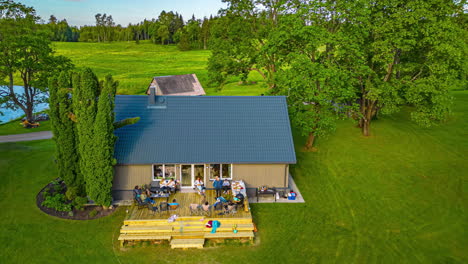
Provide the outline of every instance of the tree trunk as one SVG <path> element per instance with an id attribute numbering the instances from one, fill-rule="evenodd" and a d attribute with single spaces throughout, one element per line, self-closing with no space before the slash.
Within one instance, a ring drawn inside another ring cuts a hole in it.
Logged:
<path id="1" fill-rule="evenodd" d="M 361 118 L 362 122 L 362 131 L 363 135 L 367 137 L 368 136 L 370 136 L 370 120 L 367 120 L 363 118 L 362 120 Z"/>
<path id="2" fill-rule="evenodd" d="M 311 132 L 310 132 L 306 143 L 305 146 L 306 149 L 311 149 L 313 146 L 315 139 L 315 135 Z"/>
<path id="3" fill-rule="evenodd" d="M 30 106 L 27 107 L 25 112 L 27 121 L 31 123 L 34 122 L 33 117 L 33 111 L 32 107 L 28 107 Z"/>

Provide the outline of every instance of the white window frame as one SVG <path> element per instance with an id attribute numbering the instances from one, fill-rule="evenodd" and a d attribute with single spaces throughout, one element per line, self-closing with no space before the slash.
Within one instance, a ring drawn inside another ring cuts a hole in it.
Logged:
<path id="1" fill-rule="evenodd" d="M 160 181 L 166 179 L 166 164 L 164 164 L 159 163 L 157 164 L 152 164 L 152 180 L 155 181 Z M 154 173 L 154 169 L 155 165 L 162 165 L 162 179 L 157 179 L 154 177 L 156 177 Z M 167 164 L 169 166 L 173 166 L 174 168 L 174 172 L 175 174 L 177 170 L 176 168 L 176 164 Z M 172 178 L 176 179 L 176 176 L 178 175 L 173 175 Z"/>
<path id="2" fill-rule="evenodd" d="M 223 180 L 225 179 L 232 180 L 233 176 L 233 164 L 223 164 L 219 163 L 220 167 L 220 179 Z M 230 165 L 231 167 L 231 173 L 230 177 L 227 178 L 223 177 L 223 169 L 222 171 L 223 165 Z M 209 181 L 214 181 L 214 178 L 211 178 L 211 165 L 216 165 L 214 164 L 208 164 L 210 170 L 210 174 Z"/>

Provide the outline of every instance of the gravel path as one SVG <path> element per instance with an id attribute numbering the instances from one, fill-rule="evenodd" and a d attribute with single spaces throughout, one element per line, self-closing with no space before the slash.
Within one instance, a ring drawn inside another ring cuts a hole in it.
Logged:
<path id="1" fill-rule="evenodd" d="M 51 139 L 53 135 L 51 131 L 40 131 L 42 132 L 37 132 L 18 134 L 10 135 L 0 136 L 0 143 L 8 142 L 29 141 L 34 140 Z"/>

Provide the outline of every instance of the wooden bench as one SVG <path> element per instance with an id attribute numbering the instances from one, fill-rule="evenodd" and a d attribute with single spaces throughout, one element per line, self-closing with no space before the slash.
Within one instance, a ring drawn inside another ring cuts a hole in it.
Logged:
<path id="1" fill-rule="evenodd" d="M 230 232 L 225 232 L 209 233 L 205 233 L 205 237 L 206 239 L 210 239 L 233 238 L 248 238 L 252 240 L 254 237 L 254 233 L 251 231 L 247 232 L 240 232 L 236 233 Z"/>
<path id="2" fill-rule="evenodd" d="M 222 224 L 220 225 L 222 226 L 217 228 L 217 232 L 232 232 L 235 225 L 236 225 L 236 229 L 239 231 L 252 231 L 254 230 L 254 226 L 253 223 L 249 223 L 250 224 Z M 211 228 L 205 228 L 206 233 L 207 232 L 209 232 L 213 229 Z"/>
<path id="3" fill-rule="evenodd" d="M 172 239 L 170 243 L 172 249 L 177 248 L 184 248 L 182 249 L 191 248 L 203 248 L 204 242 L 205 241 L 203 238 L 200 238 L 196 239 Z"/>
<path id="4" fill-rule="evenodd" d="M 172 236 L 168 235 L 147 235 L 127 234 L 121 234 L 118 239 L 120 242 L 122 247 L 123 246 L 124 246 L 125 241 L 135 241 L 154 240 L 170 240 Z"/>
<path id="5" fill-rule="evenodd" d="M 122 226 L 120 232 L 120 233 L 124 234 L 135 233 L 169 233 L 173 231 L 173 227 L 171 226 Z"/>

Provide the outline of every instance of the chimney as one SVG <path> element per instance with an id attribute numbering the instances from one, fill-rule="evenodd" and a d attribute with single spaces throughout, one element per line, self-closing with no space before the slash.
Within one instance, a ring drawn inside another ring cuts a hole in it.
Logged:
<path id="1" fill-rule="evenodd" d="M 148 99 L 148 106 L 152 106 L 152 105 L 154 106 L 156 102 L 155 101 L 155 87 L 150 87 L 150 92 L 148 96 L 149 96 Z"/>
<path id="2" fill-rule="evenodd" d="M 147 108 L 160 109 L 165 109 L 167 106 L 167 101 L 165 96 L 155 94 L 155 87 L 150 87 L 150 93 L 148 99 L 148 104 Z"/>

